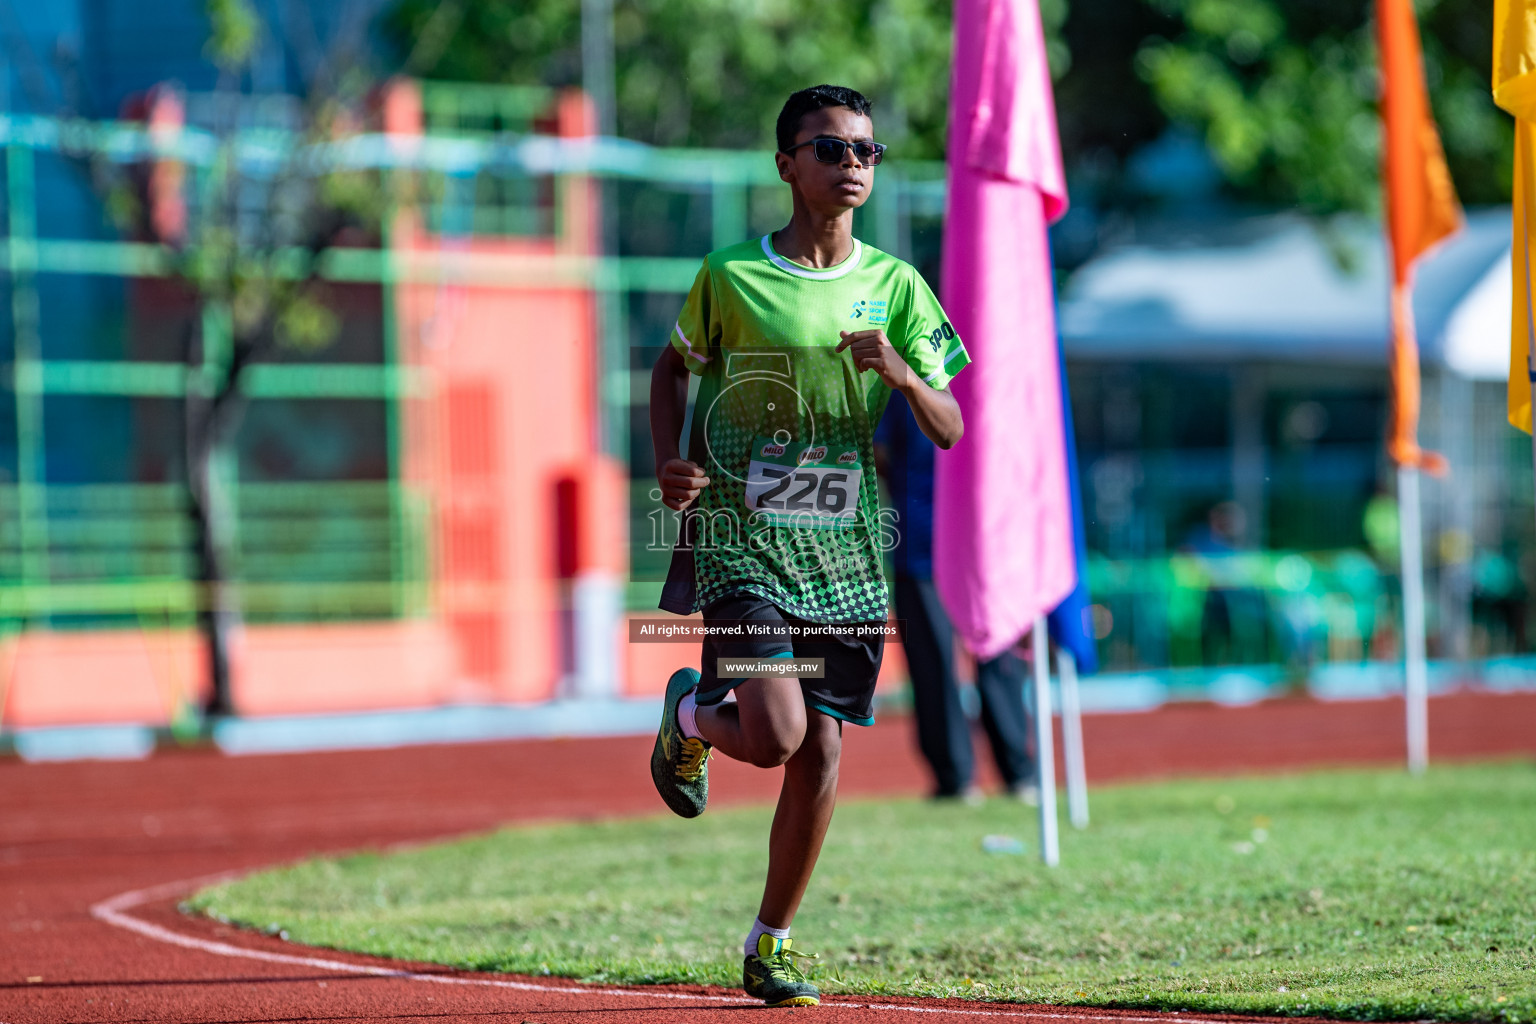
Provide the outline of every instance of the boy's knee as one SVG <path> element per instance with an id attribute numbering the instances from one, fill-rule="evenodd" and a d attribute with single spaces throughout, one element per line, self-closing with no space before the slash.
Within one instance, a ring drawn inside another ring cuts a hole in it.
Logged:
<path id="1" fill-rule="evenodd" d="M 743 705 L 741 715 L 744 760 L 759 768 L 773 768 L 783 765 L 795 756 L 807 734 L 807 718 L 797 683 L 786 685 L 780 680 L 753 680 L 745 684 L 737 700 Z"/>
<path id="2" fill-rule="evenodd" d="M 812 720 L 800 745 L 800 751 L 808 759 L 814 761 L 825 770 L 835 774 L 840 760 L 842 740 L 840 725 L 836 720 L 824 715 L 813 715 Z"/>
<path id="3" fill-rule="evenodd" d="M 803 737 L 777 732 L 770 732 L 756 738 L 755 742 L 751 745 L 749 761 L 755 766 L 762 768 L 772 768 L 782 766 L 794 756 L 800 747 Z"/>

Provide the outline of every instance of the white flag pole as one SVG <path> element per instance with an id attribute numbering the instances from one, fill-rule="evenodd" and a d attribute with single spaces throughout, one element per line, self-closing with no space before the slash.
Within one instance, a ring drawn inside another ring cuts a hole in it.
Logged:
<path id="1" fill-rule="evenodd" d="M 1078 685 L 1077 667 L 1073 653 L 1065 647 L 1057 646 L 1056 657 L 1060 685 L 1063 744 L 1070 823 L 1076 828 L 1083 829 L 1089 825 L 1089 810 Z"/>
<path id="2" fill-rule="evenodd" d="M 1037 769 L 1039 784 L 1040 846 L 1043 863 L 1053 867 L 1059 864 L 1059 849 L 1056 810 L 1055 760 L 1046 617 L 1042 615 L 1036 619 L 1031 632 L 1034 678 Z"/>
<path id="3" fill-rule="evenodd" d="M 1419 469 L 1401 465 L 1398 470 L 1399 498 L 1400 553 L 1405 647 L 1405 686 L 1408 769 L 1414 773 L 1421 773 L 1428 764 L 1427 674 L 1422 557 L 1422 534 L 1419 489 Z"/>

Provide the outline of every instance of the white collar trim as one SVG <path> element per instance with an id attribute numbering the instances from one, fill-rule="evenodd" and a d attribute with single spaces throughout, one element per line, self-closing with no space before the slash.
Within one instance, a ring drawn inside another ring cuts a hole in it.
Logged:
<path id="1" fill-rule="evenodd" d="M 761 246 L 765 255 L 775 266 L 797 277 L 814 280 L 835 280 L 845 276 L 858 266 L 862 253 L 862 243 L 856 238 L 852 239 L 853 247 L 850 255 L 841 263 L 833 267 L 823 269 L 806 267 L 784 258 L 773 249 L 770 235 L 764 235 L 761 240 Z"/>

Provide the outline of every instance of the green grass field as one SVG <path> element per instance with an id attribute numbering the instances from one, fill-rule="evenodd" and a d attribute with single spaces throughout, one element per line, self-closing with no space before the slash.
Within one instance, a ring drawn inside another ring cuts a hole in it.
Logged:
<path id="1" fill-rule="evenodd" d="M 1036 857 L 1033 810 L 999 799 L 981 807 L 847 800 L 838 810 L 820 865 L 795 926 L 796 942 L 822 955 L 814 978 L 829 992 L 927 995 L 1180 1010 L 1271 1012 L 1367 1019 L 1536 1021 L 1536 764 L 1437 767 L 1418 780 L 1397 772 L 1342 772 L 1120 786 L 1093 791 L 1093 827 L 1062 832 L 1062 867 L 1048 870 Z M 608 983 L 739 983 L 739 943 L 755 912 L 764 870 L 768 809 L 711 812 L 692 822 L 669 817 L 524 828 L 409 851 L 315 860 L 203 891 L 190 902 L 197 910 L 313 944 L 481 970 L 569 976 Z M 984 852 L 988 834 L 1025 839 L 1025 856 Z"/>

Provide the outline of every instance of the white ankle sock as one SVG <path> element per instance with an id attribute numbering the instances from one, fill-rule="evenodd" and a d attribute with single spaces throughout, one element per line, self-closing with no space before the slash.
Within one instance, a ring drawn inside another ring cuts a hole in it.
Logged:
<path id="1" fill-rule="evenodd" d="M 782 940 L 788 937 L 791 929 L 785 928 L 781 929 L 769 927 L 763 924 L 760 919 L 755 918 L 751 929 L 744 943 L 744 951 L 746 956 L 758 956 L 758 940 L 761 935 L 768 934 Z"/>
<path id="2" fill-rule="evenodd" d="M 692 690 L 679 700 L 678 709 L 679 726 L 685 738 L 701 738 L 696 723 L 696 690 Z"/>

